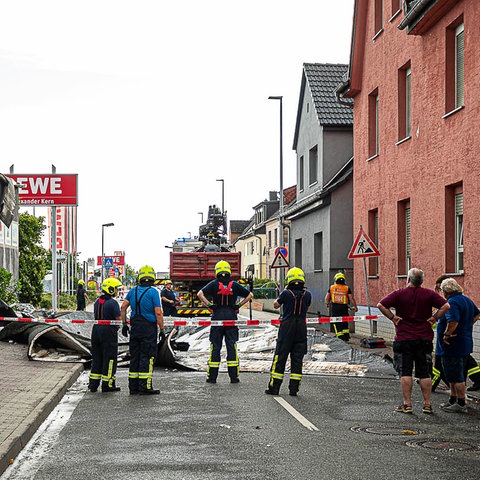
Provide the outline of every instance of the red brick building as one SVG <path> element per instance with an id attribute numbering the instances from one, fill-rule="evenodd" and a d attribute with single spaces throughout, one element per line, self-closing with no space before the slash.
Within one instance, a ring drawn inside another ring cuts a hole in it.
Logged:
<path id="1" fill-rule="evenodd" d="M 480 56 L 477 49 L 480 44 L 480 0 L 356 0 L 348 80 L 336 91 L 340 102 L 342 98 L 354 98 L 354 233 L 362 225 L 379 249 L 382 256 L 367 261 L 371 305 L 375 305 L 383 295 L 405 284 L 407 271 L 412 265 L 425 271 L 425 286 L 432 287 L 437 276 L 446 273 L 454 275 L 470 297 L 480 304 L 480 164 Z M 362 260 L 355 260 L 354 289 L 357 302 L 366 306 L 366 292 Z"/>

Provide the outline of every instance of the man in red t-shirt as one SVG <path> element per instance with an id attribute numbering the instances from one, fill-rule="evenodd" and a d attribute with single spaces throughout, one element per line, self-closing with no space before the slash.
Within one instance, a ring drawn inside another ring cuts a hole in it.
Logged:
<path id="1" fill-rule="evenodd" d="M 415 375 L 419 380 L 424 402 L 423 413 L 430 414 L 432 410 L 430 401 L 433 341 L 434 334 L 432 325 L 447 312 L 450 307 L 444 298 L 432 290 L 421 287 L 424 279 L 424 272 L 417 268 L 411 268 L 408 273 L 407 286 L 393 292 L 381 299 L 377 306 L 381 313 L 394 323 L 396 332 L 393 345 L 394 357 L 394 367 L 400 377 L 403 400 L 403 404 L 396 407 L 396 411 L 403 413 L 412 413 L 411 397 L 413 382 L 413 369 L 415 365 Z M 438 309 L 432 316 L 432 308 Z M 395 314 L 390 310 L 395 308 Z"/>

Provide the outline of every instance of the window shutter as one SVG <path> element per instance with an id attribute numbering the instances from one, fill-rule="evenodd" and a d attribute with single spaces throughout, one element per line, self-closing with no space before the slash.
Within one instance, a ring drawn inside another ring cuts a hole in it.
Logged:
<path id="1" fill-rule="evenodd" d="M 456 108 L 460 107 L 464 105 L 464 28 L 463 24 L 457 28 L 456 33 L 456 43 L 455 47 L 456 61 L 455 67 L 456 77 Z"/>
<path id="2" fill-rule="evenodd" d="M 456 215 L 463 215 L 463 193 L 462 193 L 455 195 L 455 211 Z"/>

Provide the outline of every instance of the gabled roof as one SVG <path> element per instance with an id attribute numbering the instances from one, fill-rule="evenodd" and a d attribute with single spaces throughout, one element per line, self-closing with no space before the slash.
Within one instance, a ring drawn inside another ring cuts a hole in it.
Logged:
<path id="1" fill-rule="evenodd" d="M 297 144 L 305 94 L 309 92 L 313 100 L 315 110 L 319 124 L 324 127 L 351 127 L 353 124 L 353 101 L 350 106 L 347 104 L 341 104 L 337 102 L 335 92 L 339 84 L 345 81 L 344 77 L 348 71 L 348 65 L 340 64 L 332 64 L 304 63 L 303 68 L 300 94 L 298 106 L 293 148 L 295 150 Z"/>
<path id="2" fill-rule="evenodd" d="M 250 224 L 251 220 L 234 220 L 230 221 L 230 232 L 233 234 L 241 234 L 249 224 Z"/>

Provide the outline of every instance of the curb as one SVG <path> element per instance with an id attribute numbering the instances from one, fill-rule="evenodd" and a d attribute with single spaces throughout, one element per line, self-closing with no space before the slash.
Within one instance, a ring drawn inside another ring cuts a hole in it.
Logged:
<path id="1" fill-rule="evenodd" d="M 22 423 L 15 429 L 10 438 L 5 441 L 0 447 L 0 475 L 2 475 L 10 464 L 17 456 L 26 445 L 38 429 L 48 416 L 58 404 L 72 384 L 76 381 L 84 369 L 84 364 L 75 364 L 63 377 L 55 386 L 49 394 L 39 403 Z"/>

